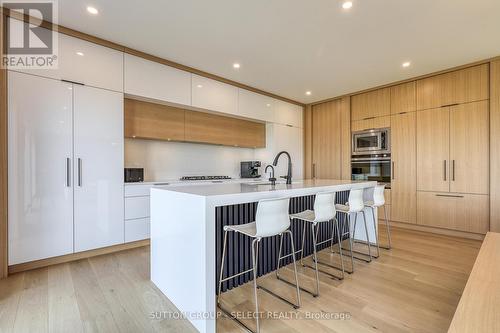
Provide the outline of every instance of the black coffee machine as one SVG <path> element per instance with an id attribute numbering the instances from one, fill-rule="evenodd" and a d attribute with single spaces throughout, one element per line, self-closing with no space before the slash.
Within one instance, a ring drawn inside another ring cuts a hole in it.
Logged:
<path id="1" fill-rule="evenodd" d="M 258 168 L 262 167 L 261 166 L 261 162 L 259 161 L 243 161 L 245 162 L 241 162 L 241 178 L 257 178 L 262 177 L 260 176 Z"/>

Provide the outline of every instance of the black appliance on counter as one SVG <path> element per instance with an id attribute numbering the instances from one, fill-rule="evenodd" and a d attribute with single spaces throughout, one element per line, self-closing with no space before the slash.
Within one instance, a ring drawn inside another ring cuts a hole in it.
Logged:
<path id="1" fill-rule="evenodd" d="M 262 177 L 260 176 L 258 168 L 262 167 L 261 166 L 261 162 L 259 161 L 243 161 L 245 162 L 241 162 L 241 178 L 257 178 Z"/>
<path id="2" fill-rule="evenodd" d="M 126 183 L 139 182 L 143 182 L 144 180 L 144 169 L 142 168 L 125 168 L 124 171 L 124 180 Z"/>

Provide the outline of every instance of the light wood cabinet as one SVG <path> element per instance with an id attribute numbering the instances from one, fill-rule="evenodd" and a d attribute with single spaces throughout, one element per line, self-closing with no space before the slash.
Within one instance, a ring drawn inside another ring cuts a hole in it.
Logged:
<path id="1" fill-rule="evenodd" d="M 350 140 L 349 102 L 348 97 L 312 106 L 311 116 L 312 118 L 312 174 L 313 178 L 332 179 L 350 179 L 350 155 L 351 145 Z"/>
<path id="2" fill-rule="evenodd" d="M 417 110 L 423 110 L 458 104 L 489 99 L 489 64 L 484 64 L 427 78 L 417 81 Z"/>
<path id="3" fill-rule="evenodd" d="M 444 108 L 433 109 L 417 112 L 417 189 L 420 191 L 436 191 L 449 192 L 449 169 L 450 125 L 450 118 L 449 107 Z"/>
<path id="4" fill-rule="evenodd" d="M 392 114 L 396 114 L 406 112 L 411 112 L 416 111 L 416 83 L 417 82 L 413 81 L 408 83 L 397 85 L 390 88 L 390 95 L 391 105 L 390 109 Z"/>
<path id="5" fill-rule="evenodd" d="M 454 106 L 417 112 L 417 189 L 421 191 L 435 191 L 480 194 L 488 194 L 489 182 L 489 156 L 488 101 L 483 101 Z"/>
<path id="6" fill-rule="evenodd" d="M 351 124 L 351 131 L 355 132 L 358 131 L 381 128 L 389 128 L 391 125 L 391 117 L 389 116 L 385 116 L 383 117 L 379 117 L 363 120 L 353 121 Z"/>
<path id="7" fill-rule="evenodd" d="M 454 192 L 478 194 L 488 194 L 489 190 L 489 118 L 488 101 L 480 101 L 482 102 L 469 103 L 451 107 L 450 112 L 450 191 Z"/>
<path id="8" fill-rule="evenodd" d="M 456 230 L 483 234 L 487 232 L 489 228 L 489 197 L 486 195 L 456 194 L 428 192 L 418 192 L 418 196 L 417 200 L 418 204 L 418 219 L 417 223 L 421 225 L 437 227 Z"/>
<path id="9" fill-rule="evenodd" d="M 266 147 L 266 137 L 265 124 L 224 116 L 201 112 L 182 109 L 163 105 L 129 99 L 125 99 L 125 137 L 173 141 L 183 141 L 215 144 L 239 147 L 256 148 Z"/>
<path id="10" fill-rule="evenodd" d="M 390 88 L 385 88 L 356 95 L 351 97 L 351 116 L 353 121 L 366 119 L 390 115 L 391 111 L 391 99 Z"/>
<path id="11" fill-rule="evenodd" d="M 391 149 L 392 157 L 391 196 L 391 219 L 395 221 L 409 223 L 416 223 L 416 146 L 416 112 L 400 114 L 391 116 Z"/>
<path id="12" fill-rule="evenodd" d="M 500 148 L 500 59 L 491 63 L 491 88 L 490 111 L 490 201 L 490 227 L 492 232 L 500 232 Z"/>
<path id="13" fill-rule="evenodd" d="M 185 110 L 185 141 L 225 145 L 239 147 L 258 148 L 262 148 L 266 146 L 265 133 L 265 124 L 259 123 L 211 114 Z"/>
<path id="14" fill-rule="evenodd" d="M 149 139 L 181 141 L 185 140 L 184 129 L 184 124 L 185 110 L 173 107 L 130 99 L 125 99 L 124 107 L 125 117 L 125 137 L 130 138 L 136 138 Z"/>

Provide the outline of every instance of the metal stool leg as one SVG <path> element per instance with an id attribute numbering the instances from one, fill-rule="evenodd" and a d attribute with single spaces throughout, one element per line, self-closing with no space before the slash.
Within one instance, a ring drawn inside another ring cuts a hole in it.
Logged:
<path id="1" fill-rule="evenodd" d="M 259 311 L 258 303 L 257 290 L 257 257 L 256 253 L 258 250 L 259 240 L 255 238 L 252 242 L 252 254 L 253 270 L 254 284 L 254 294 L 255 306 L 256 328 L 256 332 L 258 333 L 260 332 Z"/>
<path id="2" fill-rule="evenodd" d="M 339 253 L 341 266 L 342 275 L 341 276 L 342 280 L 344 278 L 344 274 L 345 268 L 344 270 L 343 256 L 341 248 L 341 239 L 339 227 L 339 222 L 335 216 L 334 223 L 334 225 L 332 229 L 336 227 L 337 233 L 337 239 L 340 249 Z M 332 241 L 333 244 L 333 239 Z M 333 238 L 333 234 L 332 237 Z"/>
<path id="3" fill-rule="evenodd" d="M 374 210 L 376 209 L 373 207 L 371 207 L 372 215 L 373 219 L 373 223 L 375 235 L 375 239 L 376 243 L 377 255 L 374 257 L 377 258 L 380 256 L 379 236 L 378 238 L 377 222 L 378 222 L 375 216 Z"/>
<path id="4" fill-rule="evenodd" d="M 367 238 L 366 244 L 368 247 L 368 254 L 359 251 L 353 250 L 353 252 L 359 254 L 364 255 L 369 257 L 369 259 L 364 258 L 362 257 L 354 256 L 354 260 L 355 259 L 369 263 L 372 261 L 371 251 L 371 247 L 368 232 L 366 220 L 366 216 L 364 210 L 361 212 L 363 216 L 364 221 L 364 225 L 366 240 Z M 356 212 L 353 233 L 353 237 L 355 236 L 356 230 L 358 212 L 357 214 Z M 353 242 L 357 242 L 354 239 L 351 243 L 351 246 Z M 359 241 L 364 244 L 366 243 L 364 242 Z"/>
<path id="5" fill-rule="evenodd" d="M 290 237 L 291 246 L 293 255 L 292 256 L 293 260 L 294 272 L 296 285 L 297 299 L 297 306 L 299 307 L 301 306 L 300 289 L 298 278 L 297 268 L 296 263 L 295 252 L 295 248 L 293 239 L 293 235 L 291 231 L 289 230 L 288 230 L 284 232 L 287 233 L 288 233 Z"/>
<path id="6" fill-rule="evenodd" d="M 317 232 L 315 232 L 315 227 L 317 227 L 313 222 L 311 225 L 312 230 L 313 248 L 313 259 L 315 267 L 314 267 L 316 278 L 316 294 L 319 295 L 319 275 L 318 268 L 317 249 L 317 245 L 316 247 L 317 241 Z"/>
<path id="7" fill-rule="evenodd" d="M 348 270 L 348 273 L 352 273 L 354 272 L 354 262 L 353 247 L 353 243 L 354 231 L 352 237 L 351 235 L 351 221 L 350 214 L 348 213 L 346 214 L 347 218 L 347 224 L 349 241 L 350 249 L 349 247 L 350 252 L 351 262 L 351 271 L 349 272 Z M 356 220 L 357 215 L 356 213 L 355 218 Z"/>
<path id="8" fill-rule="evenodd" d="M 223 249 L 222 256 L 220 272 L 219 285 L 218 287 L 217 304 L 221 303 L 220 302 L 221 291 L 223 280 L 223 276 L 225 257 L 226 248 L 227 240 L 227 236 L 228 232 L 227 229 L 224 233 Z"/>
<path id="9" fill-rule="evenodd" d="M 387 216 L 387 210 L 385 204 L 384 207 L 384 213 L 385 217 L 386 231 L 388 239 L 388 246 L 381 246 L 381 248 L 388 250 L 390 250 L 392 247 L 391 242 L 391 238 L 389 222 Z"/>

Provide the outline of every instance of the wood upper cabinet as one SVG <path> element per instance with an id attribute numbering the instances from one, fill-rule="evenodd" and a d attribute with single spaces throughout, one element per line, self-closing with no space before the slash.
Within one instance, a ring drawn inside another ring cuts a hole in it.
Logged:
<path id="1" fill-rule="evenodd" d="M 450 128 L 450 110 L 448 106 L 444 108 L 433 109 L 417 112 L 417 189 L 420 191 L 436 191 L 449 192 L 449 166 Z"/>
<path id="2" fill-rule="evenodd" d="M 416 223 L 416 126 L 416 112 L 401 114 L 391 116 L 391 146 L 392 162 L 391 197 L 391 220 L 408 223 Z"/>
<path id="3" fill-rule="evenodd" d="M 184 130 L 184 124 L 185 110 L 169 106 L 140 101 L 129 99 L 125 99 L 124 107 L 125 117 L 125 137 L 130 138 L 152 139 L 165 140 L 182 141 L 185 139 Z"/>
<path id="4" fill-rule="evenodd" d="M 412 81 L 407 83 L 394 86 L 390 88 L 390 95 L 391 105 L 390 109 L 392 114 L 397 114 L 399 113 L 416 111 L 416 82 Z"/>
<path id="5" fill-rule="evenodd" d="M 352 121 L 360 120 L 377 117 L 383 116 L 390 115 L 391 111 L 391 94 L 390 88 L 385 88 L 356 95 L 351 97 L 351 113 Z"/>
<path id="6" fill-rule="evenodd" d="M 488 101 L 480 101 L 482 102 L 469 103 L 451 107 L 450 112 L 450 191 L 455 192 L 481 194 L 489 194 L 489 114 Z"/>
<path id="7" fill-rule="evenodd" d="M 469 232 L 484 234 L 489 230 L 489 197 L 486 195 L 460 194 L 452 194 L 429 192 L 418 192 L 418 204 L 417 213 L 418 219 L 417 224 Z"/>
<path id="8" fill-rule="evenodd" d="M 489 65 L 485 64 L 427 78 L 417 81 L 417 109 L 420 110 L 435 108 L 457 104 L 461 104 L 469 102 L 484 100 L 489 98 Z"/>
<path id="9" fill-rule="evenodd" d="M 383 117 L 378 117 L 364 120 L 360 120 L 354 121 L 351 124 L 351 129 L 353 132 L 366 130 L 370 129 L 385 128 L 389 128 L 391 125 L 391 117 L 389 116 L 385 116 Z"/>
<path id="10" fill-rule="evenodd" d="M 313 178 L 326 179 L 341 179 L 342 169 L 342 152 L 343 144 L 348 145 L 342 142 L 341 135 L 341 124 L 342 100 L 336 100 L 312 106 L 312 155 L 313 167 L 312 174 Z"/>
<path id="11" fill-rule="evenodd" d="M 206 113 L 185 110 L 185 140 L 191 142 L 195 142 L 254 148 L 262 148 L 266 146 L 266 141 L 265 124 Z"/>
<path id="12" fill-rule="evenodd" d="M 183 141 L 204 143 L 253 148 L 261 148 L 266 146 L 266 132 L 264 123 L 243 120 L 230 117 L 195 111 L 187 110 L 174 107 L 129 99 L 125 99 L 125 138 L 136 138 L 172 141 Z"/>

